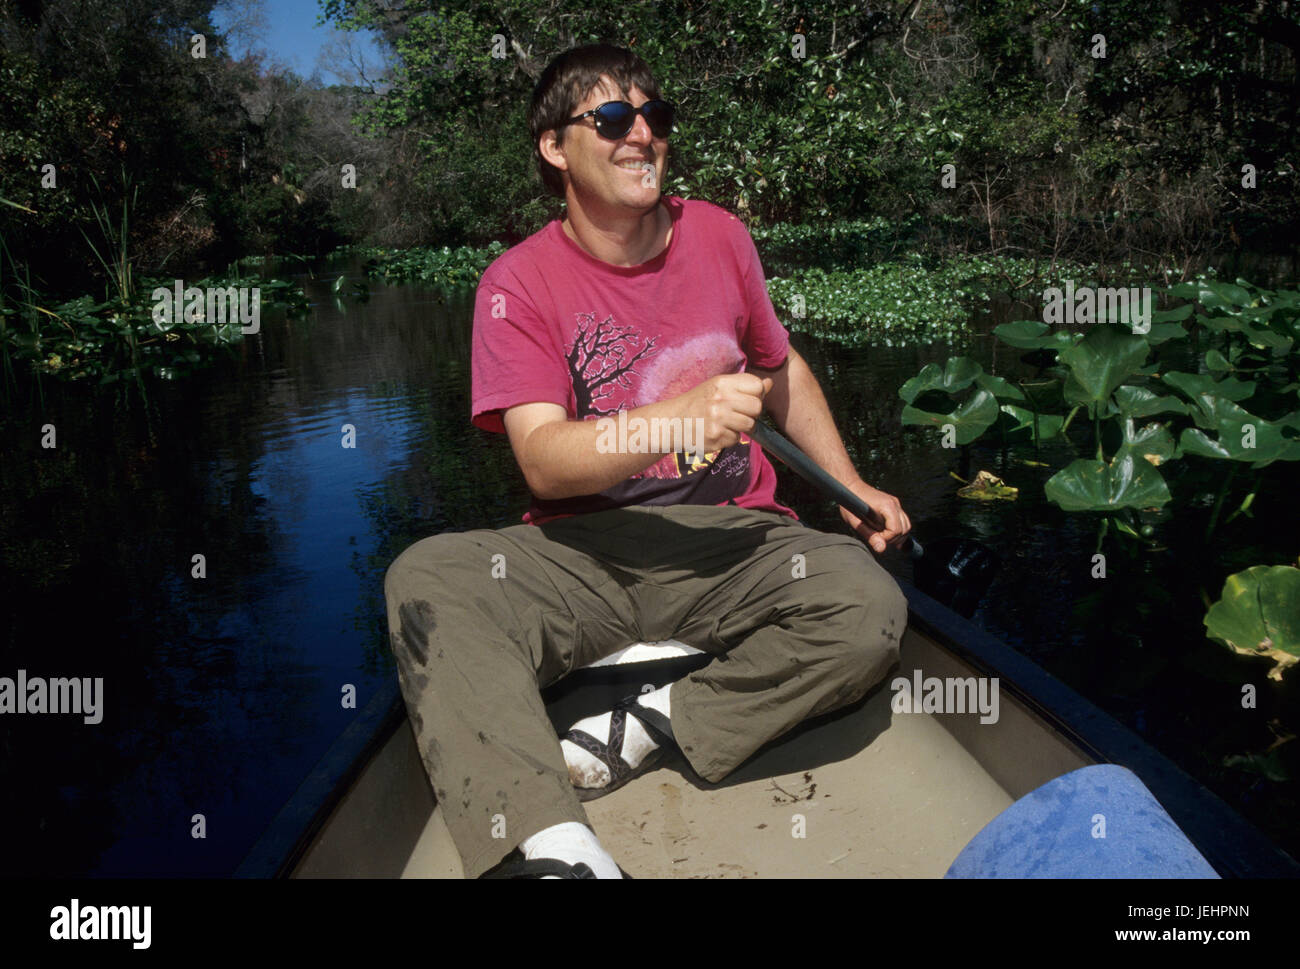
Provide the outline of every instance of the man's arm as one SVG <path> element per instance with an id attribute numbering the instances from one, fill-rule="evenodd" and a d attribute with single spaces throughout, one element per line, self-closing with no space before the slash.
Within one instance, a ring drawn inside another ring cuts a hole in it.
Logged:
<path id="1" fill-rule="evenodd" d="M 671 446 L 634 453 L 600 448 L 601 436 L 608 433 L 597 420 L 568 420 L 565 409 L 557 404 L 540 402 L 510 406 L 502 416 L 517 462 L 533 494 L 540 499 L 557 499 L 599 493 L 648 467 L 673 450 Z M 737 444 L 741 433 L 750 431 L 762 411 L 764 397 L 773 383 L 749 373 L 721 375 L 705 381 L 680 396 L 629 410 L 627 420 L 694 421 L 692 442 L 707 454 Z M 667 433 L 654 435 L 662 444 L 671 442 Z"/>
<path id="2" fill-rule="evenodd" d="M 897 498 L 869 485 L 860 478 L 845 448 L 817 379 L 802 357 L 791 347 L 783 364 L 775 370 L 751 369 L 752 373 L 772 379 L 772 389 L 765 398 L 765 408 L 772 416 L 778 427 L 817 464 L 861 497 L 880 518 L 874 522 L 864 522 L 841 507 L 841 513 L 846 522 L 878 552 L 883 552 L 887 544 L 899 547 L 912 527 Z"/>

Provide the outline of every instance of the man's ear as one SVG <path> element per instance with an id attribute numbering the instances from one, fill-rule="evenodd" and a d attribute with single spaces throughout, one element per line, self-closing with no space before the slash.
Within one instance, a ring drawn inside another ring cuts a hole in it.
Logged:
<path id="1" fill-rule="evenodd" d="M 567 171 L 567 160 L 559 143 L 557 130 L 549 129 L 542 132 L 539 138 L 539 150 L 544 160 L 561 171 Z"/>

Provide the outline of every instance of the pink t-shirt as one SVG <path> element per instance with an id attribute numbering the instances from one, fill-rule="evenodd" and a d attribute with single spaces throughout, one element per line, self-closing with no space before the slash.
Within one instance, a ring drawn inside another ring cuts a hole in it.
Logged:
<path id="1" fill-rule="evenodd" d="M 634 267 L 615 267 L 584 252 L 555 221 L 498 257 L 487 269 L 477 289 L 472 350 L 472 421 L 482 429 L 503 433 L 502 412 L 518 404 L 547 401 L 564 407 L 570 419 L 618 418 L 617 413 L 679 395 L 711 377 L 752 367 L 773 369 L 787 358 L 788 334 L 774 313 L 753 241 L 738 218 L 707 202 L 664 197 L 674 227 L 668 247 L 654 259 Z M 775 500 L 775 472 L 759 445 L 744 436 L 739 444 L 702 457 L 679 451 L 599 494 L 555 500 L 535 499 L 523 521 L 537 524 L 558 517 L 637 504 L 728 504 L 797 516 Z"/>

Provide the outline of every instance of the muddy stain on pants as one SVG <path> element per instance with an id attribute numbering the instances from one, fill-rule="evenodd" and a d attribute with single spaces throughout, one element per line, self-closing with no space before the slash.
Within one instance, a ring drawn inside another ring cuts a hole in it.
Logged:
<path id="1" fill-rule="evenodd" d="M 896 664 L 907 615 L 906 600 L 897 585 L 856 537 L 814 531 L 784 516 L 728 506 L 634 506 L 546 523 L 436 535 L 413 544 L 390 565 L 385 582 L 389 629 L 403 694 L 422 759 L 469 878 L 490 869 L 522 840 L 552 824 L 588 821 L 572 789 L 561 749 L 539 689 L 636 641 L 676 639 L 714 655 L 711 664 L 673 684 L 670 691 L 673 731 L 693 770 L 711 782 L 720 781 L 764 744 L 806 719 L 856 702 Z"/>

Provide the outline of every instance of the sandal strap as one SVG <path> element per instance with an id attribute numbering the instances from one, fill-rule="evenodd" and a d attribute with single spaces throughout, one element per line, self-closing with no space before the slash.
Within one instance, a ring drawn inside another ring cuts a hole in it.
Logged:
<path id="1" fill-rule="evenodd" d="M 611 715 L 609 742 L 603 744 L 589 733 L 575 728 L 566 732 L 562 738 L 587 751 L 607 766 L 611 775 L 611 784 L 634 771 L 628 762 L 621 757 L 626 728 L 626 713 L 616 708 Z"/>
<path id="2" fill-rule="evenodd" d="M 614 708 L 615 715 L 630 715 L 638 719 L 646 730 L 660 746 L 672 749 L 679 749 L 672 729 L 670 720 L 657 710 L 639 703 L 637 696 L 633 695 L 625 698 L 617 703 Z"/>
<path id="3" fill-rule="evenodd" d="M 558 859 L 545 858 L 541 859 L 512 861 L 482 875 L 483 879 L 504 879 L 543 878 L 549 876 L 565 879 L 595 879 L 596 875 L 586 863 L 580 862 L 571 865 Z"/>

